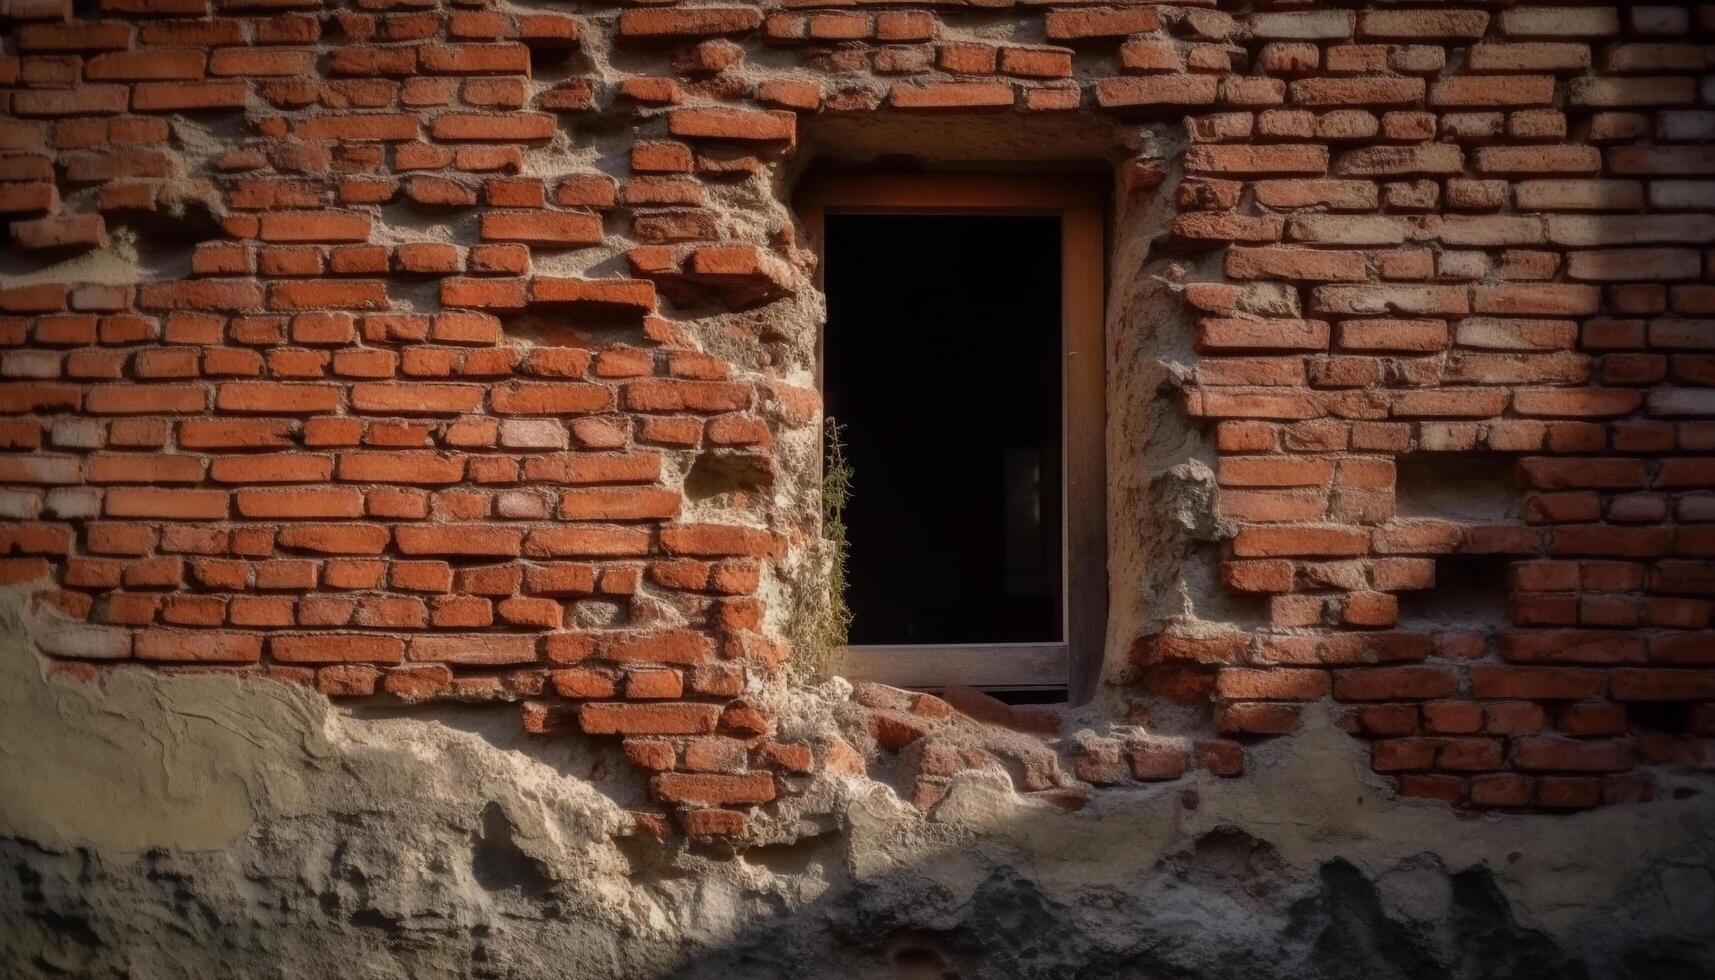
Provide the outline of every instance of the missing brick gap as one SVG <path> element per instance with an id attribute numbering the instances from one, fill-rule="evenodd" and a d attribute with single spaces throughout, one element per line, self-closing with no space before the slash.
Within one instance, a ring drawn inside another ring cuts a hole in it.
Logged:
<path id="1" fill-rule="evenodd" d="M 1687 702 L 1665 701 L 1661 702 L 1638 702 L 1627 706 L 1628 719 L 1632 728 L 1653 733 L 1672 735 L 1686 735 L 1692 731 L 1692 705 Z"/>
<path id="2" fill-rule="evenodd" d="M 1444 520 L 1468 524 L 1510 524 L 1520 520 L 1521 500 L 1515 481 L 1515 459 L 1504 455 L 1419 453 L 1400 457 L 1396 465 L 1396 514 L 1401 519 Z M 1513 623 L 1509 610 L 1511 559 L 1501 555 L 1442 556 L 1438 559 L 1434 588 L 1400 593 L 1400 626 L 1457 626 L 1488 629 L 1503 628 Z"/>
<path id="3" fill-rule="evenodd" d="M 1508 603 L 1510 591 L 1509 574 L 1511 560 L 1503 556 L 1443 556 L 1437 561 L 1436 584 L 1432 589 L 1399 592 L 1399 628 L 1406 629 L 1421 627 L 1459 627 L 1489 629 L 1503 628 L 1511 624 Z"/>
<path id="4" fill-rule="evenodd" d="M 1401 456 L 1396 463 L 1396 514 L 1402 518 L 1432 518 L 1473 523 L 1499 523 L 1519 520 L 1522 499 L 1515 482 L 1515 461 L 1511 456 L 1491 455 L 1461 455 L 1420 453 Z"/>
<path id="5" fill-rule="evenodd" d="M 785 841 L 748 848 L 741 853 L 745 863 L 768 870 L 773 874 L 783 876 L 802 875 L 818 867 L 832 867 L 841 860 L 839 841 L 832 830 L 825 830 L 819 833 L 811 833 Z"/>
<path id="6" fill-rule="evenodd" d="M 226 238 L 220 216 L 207 201 L 191 197 L 179 197 L 163 203 L 161 208 L 154 210 L 132 210 L 115 212 L 109 215 L 110 224 L 133 228 L 137 234 L 139 255 L 144 264 L 152 268 L 176 268 L 182 263 L 188 268 L 189 256 L 199 244 Z"/>
<path id="7" fill-rule="evenodd" d="M 985 692 L 989 696 L 1008 705 L 1046 705 L 1058 707 L 1066 704 L 1066 691 L 1062 688 L 1044 688 L 1040 689 L 1004 689 Z"/>
<path id="8" fill-rule="evenodd" d="M 568 82 L 587 81 L 589 75 L 597 70 L 597 66 L 589 55 L 580 51 L 575 42 L 551 43 L 546 39 L 538 39 L 528 45 L 528 56 L 531 78 L 539 83 L 543 82 L 557 84 Z"/>
<path id="9" fill-rule="evenodd" d="M 46 250 L 0 249 L 0 281 L 12 287 L 30 282 L 53 281 L 113 284 L 184 278 L 191 275 L 197 246 L 225 238 L 218 217 L 206 201 L 188 196 L 161 202 L 157 209 L 118 209 L 106 212 L 104 239 L 94 247 L 84 244 Z"/>
<path id="10" fill-rule="evenodd" d="M 1261 630 L 1271 625 L 1270 596 L 1264 593 L 1252 592 L 1235 592 L 1223 586 L 1220 577 L 1220 565 L 1227 556 L 1221 544 L 1207 541 L 1193 541 L 1189 550 L 1177 566 L 1182 585 L 1175 585 L 1176 598 L 1183 603 L 1185 613 L 1196 620 L 1227 625 L 1245 631 Z"/>
<path id="11" fill-rule="evenodd" d="M 774 472 L 768 457 L 762 454 L 731 452 L 703 452 L 696 457 L 685 477 L 684 488 L 687 498 L 698 502 L 727 497 L 734 506 L 742 506 L 746 497 L 771 487 L 774 481 Z"/>

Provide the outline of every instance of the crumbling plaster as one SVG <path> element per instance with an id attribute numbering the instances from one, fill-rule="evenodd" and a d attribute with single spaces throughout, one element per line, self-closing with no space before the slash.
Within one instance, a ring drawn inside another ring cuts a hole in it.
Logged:
<path id="1" fill-rule="evenodd" d="M 942 804 L 922 815 L 879 781 L 830 774 L 761 822 L 757 844 L 740 848 L 628 836 L 618 755 L 582 739 L 531 739 L 503 706 L 449 706 L 392 715 L 338 710 L 316 692 L 272 682 L 118 669 L 96 685 L 48 670 L 23 639 L 24 596 L 5 595 L 0 663 L 0 906 L 8 909 L 0 956 L 22 975 L 454 977 L 889 976 L 1331 976 L 1364 975 L 1668 976 L 1715 968 L 1715 798 L 1694 782 L 1666 788 L 1658 801 L 1556 817 L 1467 814 L 1394 797 L 1363 763 L 1361 746 L 1316 717 L 1302 736 L 1259 746 L 1244 781 L 1199 774 L 1171 786 L 1101 793 L 1077 814 L 1018 797 L 1004 781 L 979 771 L 959 776 Z M 802 694 L 795 723 L 836 727 L 837 681 Z"/>

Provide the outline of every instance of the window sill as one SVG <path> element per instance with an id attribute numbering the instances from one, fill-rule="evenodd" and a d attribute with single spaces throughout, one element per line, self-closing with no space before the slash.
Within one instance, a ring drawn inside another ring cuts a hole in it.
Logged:
<path id="1" fill-rule="evenodd" d="M 1069 644 L 1061 643 L 943 644 L 919 645 L 870 645 L 845 647 L 838 673 L 850 680 L 874 681 L 901 688 L 924 689 L 963 686 L 991 689 L 1024 688 L 1065 688 L 1068 684 Z"/>

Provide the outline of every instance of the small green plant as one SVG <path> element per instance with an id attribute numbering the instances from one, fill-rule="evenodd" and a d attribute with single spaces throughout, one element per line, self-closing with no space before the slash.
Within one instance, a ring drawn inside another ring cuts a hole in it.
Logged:
<path id="1" fill-rule="evenodd" d="M 824 463 L 821 490 L 821 534 L 826 549 L 829 570 L 814 633 L 825 659 L 847 644 L 852 615 L 846 599 L 848 544 L 844 512 L 851 497 L 854 471 L 846 457 L 841 427 L 832 416 L 824 420 Z"/>

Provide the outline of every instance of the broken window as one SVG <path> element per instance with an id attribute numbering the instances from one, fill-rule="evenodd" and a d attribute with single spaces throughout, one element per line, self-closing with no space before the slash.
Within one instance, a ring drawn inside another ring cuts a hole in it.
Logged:
<path id="1" fill-rule="evenodd" d="M 1067 688 L 1077 700 L 1092 687 L 1105 627 L 1101 214 L 1099 194 L 1085 184 L 1053 177 L 874 176 L 813 179 L 804 193 L 804 215 L 823 258 L 820 275 L 829 306 L 820 365 L 827 413 L 839 423 L 854 478 L 845 516 L 849 546 L 846 598 L 853 614 L 844 673 L 914 687 Z"/>

